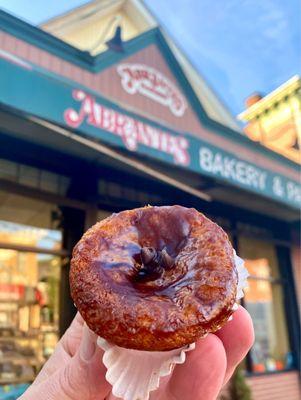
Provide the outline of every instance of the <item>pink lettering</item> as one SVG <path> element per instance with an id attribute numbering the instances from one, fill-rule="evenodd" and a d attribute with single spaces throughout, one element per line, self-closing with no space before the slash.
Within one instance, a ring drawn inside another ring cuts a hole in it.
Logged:
<path id="1" fill-rule="evenodd" d="M 64 117 L 68 125 L 75 128 L 79 126 L 83 121 L 86 115 L 87 116 L 91 116 L 92 113 L 93 115 L 93 106 L 94 102 L 93 98 L 87 95 L 83 91 L 79 90 L 74 90 L 72 94 L 74 99 L 77 100 L 82 101 L 82 104 L 80 109 L 79 112 L 78 112 L 71 108 L 66 110 L 64 114 Z M 93 117 L 89 122 L 92 124 Z"/>
<path id="2" fill-rule="evenodd" d="M 173 155 L 176 163 L 178 164 L 187 165 L 189 164 L 190 159 L 189 155 L 187 151 L 189 144 L 187 140 L 183 137 L 179 137 L 171 136 L 169 138 L 169 153 Z"/>
<path id="3" fill-rule="evenodd" d="M 164 106 L 168 107 L 173 114 L 179 117 L 183 115 L 187 107 L 186 101 L 177 87 L 168 79 L 165 76 L 155 69 L 142 64 L 122 64 L 117 67 L 117 71 L 121 77 L 121 83 L 126 92 L 132 95 L 136 93 L 139 93 L 159 103 Z"/>
<path id="4" fill-rule="evenodd" d="M 120 137 L 126 148 L 132 151 L 136 151 L 139 144 L 155 149 L 164 153 L 172 155 L 176 164 L 188 165 L 190 161 L 188 150 L 189 150 L 189 143 L 187 139 L 181 136 L 175 136 L 144 123 L 140 121 L 137 121 L 127 115 L 121 114 L 112 109 L 107 108 L 95 102 L 95 99 L 81 90 L 74 90 L 72 94 L 74 99 L 81 102 L 78 112 L 72 108 L 68 108 L 64 113 L 64 118 L 67 124 L 73 128 L 77 128 L 85 121 L 90 125 L 104 130 Z"/>

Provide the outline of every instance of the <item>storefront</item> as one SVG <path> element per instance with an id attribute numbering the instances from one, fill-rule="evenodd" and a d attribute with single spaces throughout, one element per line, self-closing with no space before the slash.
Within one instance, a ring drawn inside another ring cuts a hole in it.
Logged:
<path id="1" fill-rule="evenodd" d="M 249 288 L 243 303 L 253 317 L 256 333 L 255 345 L 243 363 L 255 400 L 266 399 L 264 392 L 269 390 L 269 399 L 298 399 L 300 392 L 298 379 L 299 359 L 299 322 L 294 275 L 300 274 L 298 252 L 298 226 L 301 191 L 299 183 L 299 165 L 212 119 L 208 116 L 165 39 L 157 27 L 123 43 L 121 52 L 110 50 L 96 56 L 77 50 L 56 38 L 5 13 L 1 13 L 0 54 L 0 347 L 0 382 L 3 390 L 10 390 L 8 384 L 29 383 L 53 350 L 59 336 L 66 329 L 75 311 L 69 295 L 68 272 L 71 250 L 85 229 L 115 211 L 151 204 L 180 204 L 197 208 L 216 221 L 227 231 L 240 256 L 244 258 L 251 275 Z"/>

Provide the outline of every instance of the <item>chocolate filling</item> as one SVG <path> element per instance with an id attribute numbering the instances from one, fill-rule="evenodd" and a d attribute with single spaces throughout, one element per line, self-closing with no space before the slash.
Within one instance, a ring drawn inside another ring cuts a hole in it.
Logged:
<path id="1" fill-rule="evenodd" d="M 174 259 L 170 256 L 165 247 L 161 250 L 157 250 L 152 247 L 142 247 L 140 254 L 141 262 L 141 267 L 138 271 L 136 277 L 137 281 L 151 281 L 156 279 L 160 277 L 164 270 L 170 270 L 174 265 Z"/>

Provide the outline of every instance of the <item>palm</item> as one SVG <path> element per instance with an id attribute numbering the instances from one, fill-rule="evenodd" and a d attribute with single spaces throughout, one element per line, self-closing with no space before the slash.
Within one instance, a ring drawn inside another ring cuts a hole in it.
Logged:
<path id="1" fill-rule="evenodd" d="M 234 316 L 233 320 L 215 334 L 211 334 L 205 339 L 199 340 L 194 351 L 187 354 L 187 361 L 183 364 L 176 366 L 173 372 L 169 377 L 162 379 L 159 389 L 151 393 L 150 400 L 188 400 L 193 399 L 214 400 L 225 382 L 229 379 L 238 363 L 243 359 L 253 342 L 254 337 L 251 319 L 246 311 L 241 306 Z M 106 370 L 101 361 L 102 357 L 102 350 L 95 345 L 96 337 L 84 326 L 81 318 L 78 314 L 58 345 L 53 355 L 48 361 L 31 387 L 19 400 L 54 400 L 58 399 L 63 400 L 111 400 L 116 399 L 111 392 L 111 387 L 104 378 Z M 93 355 L 87 361 L 84 353 Z"/>

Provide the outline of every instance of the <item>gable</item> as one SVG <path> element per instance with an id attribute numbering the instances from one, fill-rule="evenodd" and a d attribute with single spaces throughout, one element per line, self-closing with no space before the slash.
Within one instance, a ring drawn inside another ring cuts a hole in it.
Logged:
<path id="1" fill-rule="evenodd" d="M 52 33 L 65 42 L 81 50 L 90 52 L 93 54 L 98 54 L 107 50 L 105 42 L 107 40 L 113 36 L 117 25 L 121 25 L 123 32 L 123 40 L 126 41 L 131 39 L 141 33 L 127 16 L 121 13 L 117 13 L 113 12 L 98 19 L 94 19 L 90 22 L 89 20 L 82 22 L 80 26 L 76 24 L 61 29 L 57 32 L 48 30 L 47 26 L 42 28 Z"/>
<path id="2" fill-rule="evenodd" d="M 158 26 L 158 22 L 141 0 L 111 0 L 107 1 L 97 0 L 93 0 L 79 7 L 73 9 L 62 15 L 57 16 L 50 20 L 43 23 L 40 27 L 75 47 L 95 55 L 107 50 L 105 42 L 113 36 L 117 26 L 121 27 L 123 41 L 127 41 L 153 28 Z M 236 131 L 241 131 L 241 128 L 233 116 L 212 90 L 165 31 L 162 35 L 170 48 L 177 62 L 183 70 L 188 81 L 206 113 L 211 119 Z"/>
<path id="3" fill-rule="evenodd" d="M 163 56 L 155 43 L 154 43 L 131 55 L 124 58 L 117 63 L 99 73 L 94 83 L 94 90 L 96 90 L 104 96 L 127 108 L 135 109 L 135 112 L 164 124 L 182 131 L 198 134 L 202 130 L 196 114 L 191 107 L 189 98 L 185 95 L 166 60 Z"/>
<path id="4" fill-rule="evenodd" d="M 217 129 L 231 128 L 227 132 L 231 137 L 234 129 L 237 133 L 237 124 L 204 81 L 191 66 L 184 56 L 164 34 L 157 28 L 151 29 L 124 43 L 125 53 L 118 53 L 108 50 L 103 53 L 94 56 L 88 51 L 83 51 L 57 38 L 59 32 L 63 34 L 75 29 L 75 25 L 79 27 L 79 32 L 86 23 L 85 14 L 78 19 L 78 12 L 73 12 L 41 26 L 52 32 L 54 36 L 49 35 L 44 31 L 15 18 L 7 13 L 0 11 L 0 19 L 3 30 L 0 34 L 0 40 L 3 49 L 67 78 L 78 82 L 94 90 L 94 83 L 97 78 L 97 72 L 146 47 L 152 43 L 156 45 L 175 74 L 182 82 L 182 88 L 192 100 L 197 119 L 201 119 L 201 125 L 217 122 Z M 143 30 L 154 25 L 154 21 L 145 11 L 139 0 L 118 0 L 124 4 L 122 10 L 125 15 L 130 15 L 138 30 Z M 190 133 L 199 136 L 202 131 L 200 124 L 196 124 L 196 119 L 193 117 L 194 123 L 189 126 Z M 96 13 L 92 18 L 89 11 L 89 21 L 91 17 L 95 23 L 100 16 Z M 181 124 L 181 129 L 189 129 Z M 96 0 L 93 4 L 100 3 Z"/>
<path id="5" fill-rule="evenodd" d="M 41 24 L 40 28 L 48 32 L 75 47 L 84 51 L 88 51 L 94 55 L 98 54 L 107 50 L 105 42 L 113 36 L 116 28 L 119 25 L 122 29 L 122 40 L 127 41 L 137 36 L 155 26 L 155 22 L 136 0 L 111 0 L 107 1 L 95 0 L 75 8 L 64 14 L 53 18 Z"/>

